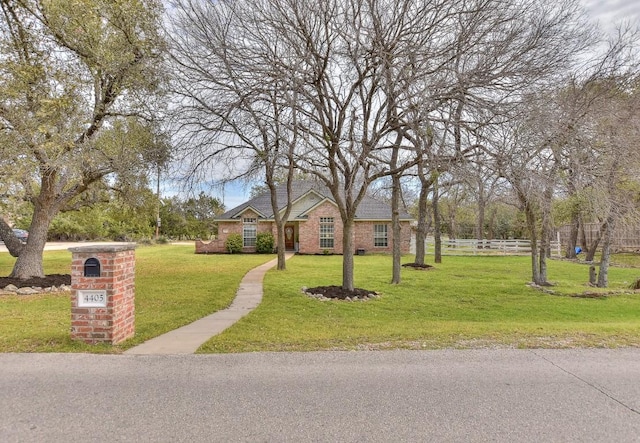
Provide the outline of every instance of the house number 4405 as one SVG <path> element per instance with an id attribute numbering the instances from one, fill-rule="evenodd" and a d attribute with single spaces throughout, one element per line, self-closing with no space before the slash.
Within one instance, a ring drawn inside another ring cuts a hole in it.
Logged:
<path id="1" fill-rule="evenodd" d="M 86 290 L 82 291 L 78 291 L 78 307 L 107 307 L 107 298 L 106 291 L 98 290 Z"/>

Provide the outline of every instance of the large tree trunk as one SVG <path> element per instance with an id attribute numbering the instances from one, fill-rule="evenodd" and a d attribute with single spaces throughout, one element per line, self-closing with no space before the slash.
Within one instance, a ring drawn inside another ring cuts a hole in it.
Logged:
<path id="1" fill-rule="evenodd" d="M 532 274 L 532 282 L 536 284 L 541 284 L 540 274 L 539 267 L 539 259 L 538 257 L 539 251 L 538 251 L 536 235 L 533 233 L 531 240 L 531 252 Z"/>
<path id="2" fill-rule="evenodd" d="M 424 265 L 426 252 L 425 244 L 427 231 L 427 203 L 430 184 L 431 183 L 421 177 L 421 187 L 418 202 L 418 217 L 416 231 L 416 243 L 415 264 Z"/>
<path id="3" fill-rule="evenodd" d="M 552 226 L 550 210 L 553 195 L 553 191 L 551 187 L 547 186 L 544 192 L 544 198 L 542 210 L 542 216 L 540 233 L 539 254 L 538 260 L 539 262 L 539 275 L 538 280 L 536 283 L 540 285 L 548 285 L 547 272 L 547 259 L 551 254 L 551 245 L 550 247 Z"/>
<path id="4" fill-rule="evenodd" d="M 285 226 L 290 215 L 292 204 L 291 200 L 293 176 L 293 167 L 291 161 L 288 170 L 286 185 L 286 192 L 287 200 L 284 213 L 280 215 L 280 204 L 283 202 L 278 202 L 277 198 L 276 185 L 274 181 L 274 167 L 270 164 L 266 164 L 266 182 L 270 192 L 270 199 L 276 225 L 277 236 L 276 240 L 277 248 L 277 270 L 286 270 L 286 264 Z"/>
<path id="5" fill-rule="evenodd" d="M 538 259 L 539 263 L 539 275 L 537 284 L 542 285 L 548 285 L 547 274 L 547 259 L 546 248 L 544 244 L 545 242 L 541 240 L 539 250 L 539 255 Z"/>
<path id="6" fill-rule="evenodd" d="M 585 224 L 583 219 L 581 217 L 579 225 L 579 232 L 580 244 L 586 256 L 589 250 L 589 246 L 587 243 L 586 239 Z"/>
<path id="7" fill-rule="evenodd" d="M 400 284 L 401 280 L 401 229 L 399 217 L 399 207 L 401 195 L 400 178 L 400 174 L 394 174 L 392 177 L 392 200 L 391 204 L 392 208 L 392 243 L 393 266 L 391 284 Z"/>
<path id="8" fill-rule="evenodd" d="M 484 189 L 481 183 L 479 190 L 477 206 L 478 215 L 477 213 L 476 236 L 477 241 L 478 239 L 478 247 L 483 248 L 484 232 L 485 213 L 486 207 L 486 200 L 484 194 Z"/>
<path id="9" fill-rule="evenodd" d="M 277 265 L 277 270 L 286 270 L 285 241 L 284 227 L 287 221 L 289 211 L 287 210 L 284 217 L 280 216 L 279 212 L 279 208 L 276 196 L 276 186 L 272 180 L 268 180 L 267 184 L 270 190 L 270 196 L 272 208 L 274 215 L 274 220 L 276 225 Z"/>
<path id="10" fill-rule="evenodd" d="M 594 260 L 596 252 L 602 237 L 603 231 L 606 225 L 607 224 L 601 224 L 600 228 L 594 241 L 587 245 L 586 240 L 584 245 L 587 250 L 585 258 L 586 261 L 590 262 Z"/>
<path id="11" fill-rule="evenodd" d="M 277 235 L 277 270 L 286 270 L 286 256 L 285 235 L 284 230 L 285 226 L 285 222 L 281 218 L 280 223 L 276 223 Z"/>
<path id="12" fill-rule="evenodd" d="M 611 249 L 612 233 L 614 226 L 614 220 L 610 217 L 605 224 L 604 233 L 602 237 L 603 238 L 601 259 L 597 282 L 597 287 L 604 288 L 608 287 L 608 272 L 610 261 Z"/>
<path id="13" fill-rule="evenodd" d="M 290 203 L 288 203 L 284 216 L 279 216 L 278 209 L 279 209 L 275 200 L 275 185 L 271 192 L 272 207 L 274 208 L 274 217 L 277 235 L 276 234 L 277 257 L 277 270 L 286 270 L 286 255 L 285 234 L 284 232 L 290 211 Z"/>
<path id="14" fill-rule="evenodd" d="M 539 264 L 540 264 L 538 254 L 539 254 L 536 224 L 536 218 L 533 210 L 528 203 L 524 203 L 524 209 L 528 230 L 530 235 L 531 251 L 532 275 L 532 282 L 536 284 L 542 284 L 546 283 L 541 280 Z"/>
<path id="15" fill-rule="evenodd" d="M 580 219 L 579 215 L 573 215 L 570 225 L 570 230 L 567 242 L 567 247 L 565 256 L 569 259 L 573 259 L 577 258 L 576 249 L 578 237 L 579 233 Z"/>
<path id="16" fill-rule="evenodd" d="M 401 173 L 395 173 L 391 175 L 392 184 L 391 207 L 392 245 L 392 275 L 391 284 L 400 284 L 401 280 L 401 230 L 399 218 L 399 209 L 401 197 L 401 182 L 400 184 Z M 400 144 L 402 140 L 402 134 L 398 132 L 390 163 L 391 168 L 395 170 L 397 167 Z M 395 106 L 392 111 L 395 112 Z"/>
<path id="17" fill-rule="evenodd" d="M 433 183 L 433 197 L 432 201 L 433 207 L 434 233 L 434 263 L 442 263 L 442 250 L 441 227 L 441 223 L 439 207 L 439 199 L 438 178 L 436 178 Z"/>
<path id="18" fill-rule="evenodd" d="M 27 243 L 21 251 L 17 259 L 10 277 L 14 278 L 25 279 L 33 277 L 44 277 L 43 258 L 43 253 L 47 238 L 48 231 L 50 223 L 57 211 L 50 207 L 45 207 L 40 203 L 36 203 L 31 225 L 29 229 L 29 235 Z"/>
<path id="19" fill-rule="evenodd" d="M 567 247 L 565 255 L 566 259 L 577 259 L 576 247 L 578 244 L 578 239 L 580 224 L 580 212 L 576 206 L 573 206 L 571 213 L 570 230 L 567 242 Z M 577 195 L 577 188 L 576 184 L 577 180 L 577 176 L 576 172 L 577 168 L 573 167 L 573 160 L 570 160 L 572 165 L 569 169 L 568 179 L 567 188 L 568 186 L 569 197 L 572 198 Z"/>
<path id="20" fill-rule="evenodd" d="M 343 290 L 354 291 L 354 244 L 353 240 L 354 230 L 354 222 L 353 217 L 347 220 L 343 220 L 343 273 L 342 286 Z"/>

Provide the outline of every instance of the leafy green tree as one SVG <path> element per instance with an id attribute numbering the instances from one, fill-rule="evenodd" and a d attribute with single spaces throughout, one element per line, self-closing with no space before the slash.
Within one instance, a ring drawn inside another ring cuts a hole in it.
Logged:
<path id="1" fill-rule="evenodd" d="M 202 191 L 197 198 L 191 198 L 184 200 L 177 196 L 163 199 L 160 209 L 160 217 L 162 221 L 162 230 L 163 235 L 173 238 L 180 239 L 192 239 L 197 238 L 208 239 L 217 234 L 217 224 L 215 220 L 216 216 L 224 212 L 224 206 L 219 199 L 207 195 Z"/>
<path id="2" fill-rule="evenodd" d="M 76 241 L 106 239 L 108 238 L 108 232 L 109 218 L 107 214 L 107 204 L 102 203 L 91 206 L 87 206 L 75 211 L 70 211 L 58 214 L 52 221 L 49 231 L 48 238 L 63 241 Z"/>
<path id="3" fill-rule="evenodd" d="M 217 225 L 214 218 L 224 212 L 224 207 L 220 200 L 214 197 L 209 196 L 201 191 L 197 198 L 190 198 L 183 202 L 183 210 L 187 223 L 191 237 L 208 239 L 212 236 L 217 234 Z"/>
<path id="4" fill-rule="evenodd" d="M 50 226 L 48 236 L 48 240 L 96 240 L 100 239 L 119 240 L 139 240 L 151 238 L 152 234 L 157 202 L 156 196 L 149 188 L 146 177 L 141 177 L 139 182 L 123 182 L 119 180 L 112 184 L 95 184 L 90 195 L 84 194 L 78 198 L 79 202 L 74 201 L 70 206 L 76 209 L 62 211 L 53 220 Z"/>
<path id="5" fill-rule="evenodd" d="M 182 202 L 178 196 L 174 196 L 167 198 L 163 198 L 161 202 L 159 214 L 162 222 L 161 229 L 162 234 L 167 237 L 180 240 L 188 237 L 188 231 L 186 219 L 182 211 Z"/>
<path id="6" fill-rule="evenodd" d="M 134 241 L 144 239 L 149 239 L 153 236 L 154 230 L 154 223 L 156 207 L 156 195 L 148 188 L 143 188 L 132 190 L 129 187 L 129 192 L 125 194 L 118 193 L 115 198 L 111 201 L 107 207 L 107 220 L 108 238 L 119 241 Z M 133 194 L 136 198 L 131 198 Z"/>
<path id="7" fill-rule="evenodd" d="M 153 107 L 162 78 L 158 69 L 163 43 L 158 31 L 161 23 L 162 8 L 160 0 L 0 0 L 0 171 L 0 182 L 10 189 L 13 198 L 27 200 L 33 207 L 27 245 L 20 244 L 12 234 L 9 225 L 0 216 L 0 234 L 12 255 L 18 257 L 11 275 L 18 278 L 43 276 L 42 253 L 52 219 L 89 190 L 94 183 L 114 181 L 114 176 L 126 177 L 150 166 L 148 153 L 157 151 L 158 144 L 147 111 Z"/>

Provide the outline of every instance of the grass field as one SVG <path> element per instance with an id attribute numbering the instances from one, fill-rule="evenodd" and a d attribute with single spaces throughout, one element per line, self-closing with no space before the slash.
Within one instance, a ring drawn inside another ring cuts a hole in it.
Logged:
<path id="1" fill-rule="evenodd" d="M 549 279 L 555 283 L 549 294 L 530 287 L 530 259 L 526 257 L 444 257 L 444 262 L 427 271 L 402 269 L 402 285 L 390 285 L 391 258 L 386 255 L 355 256 L 355 286 L 382 293 L 379 298 L 364 302 L 320 301 L 305 296 L 300 288 L 336 284 L 341 282 L 341 256 L 296 256 L 288 261 L 286 271 L 270 270 L 266 276 L 264 298 L 260 306 L 234 326 L 205 344 L 199 352 L 283 351 L 292 350 L 409 348 L 413 349 L 499 347 L 597 347 L 640 346 L 640 293 L 627 289 L 640 275 L 636 256 L 627 256 L 620 260 L 626 267 L 610 269 L 610 288 L 603 290 L 587 287 L 588 265 L 552 259 L 549 263 Z M 0 297 L 0 352 L 118 352 L 228 306 L 243 275 L 250 269 L 274 257 L 259 255 L 195 255 L 191 246 L 164 246 L 140 247 L 136 252 L 136 337 L 118 346 L 89 346 L 69 340 L 70 298 L 68 294 Z M 69 273 L 70 253 L 63 251 L 45 252 L 45 273 Z M 0 275 L 8 275 L 15 259 L 0 253 Z M 602 297 L 574 297 L 586 293 L 603 293 Z"/>
<path id="2" fill-rule="evenodd" d="M 141 247 L 136 250 L 136 337 L 118 346 L 91 346 L 70 340 L 70 294 L 53 294 L 29 296 L 0 296 L 0 352 L 118 352 L 193 321 L 228 306 L 234 297 L 241 279 L 248 270 L 275 257 L 264 255 L 196 255 L 192 246 L 157 246 Z M 70 273 L 71 253 L 66 251 L 46 251 L 45 256 L 45 273 Z M 6 253 L 0 253 L 0 275 L 9 275 L 15 260 Z"/>
<path id="3" fill-rule="evenodd" d="M 549 277 L 556 285 L 550 288 L 555 294 L 545 293 L 525 285 L 530 279 L 530 259 L 526 257 L 444 257 L 443 263 L 427 271 L 403 269 L 401 286 L 390 285 L 391 258 L 383 256 L 355 256 L 356 286 L 381 292 L 380 298 L 363 302 L 319 301 L 302 295 L 301 288 L 340 283 L 341 257 L 296 256 L 288 262 L 288 270 L 284 272 L 270 271 L 265 278 L 265 296 L 260 307 L 230 329 L 212 339 L 201 348 L 201 352 L 232 352 L 266 350 L 363 349 L 408 348 L 413 349 L 495 347 L 567 347 L 584 346 L 607 347 L 640 345 L 640 294 L 629 290 L 628 286 L 640 276 L 640 268 L 612 268 L 610 274 L 610 288 L 604 291 L 588 287 L 588 266 L 555 259 L 549 263 Z M 606 297 L 594 298 L 571 297 L 586 292 L 613 292 Z"/>

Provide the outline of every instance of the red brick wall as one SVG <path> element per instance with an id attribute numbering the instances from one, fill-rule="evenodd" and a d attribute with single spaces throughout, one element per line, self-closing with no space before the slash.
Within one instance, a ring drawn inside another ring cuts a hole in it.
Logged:
<path id="1" fill-rule="evenodd" d="M 354 244 L 356 250 L 363 249 L 367 252 L 372 252 L 391 253 L 393 245 L 392 236 L 392 227 L 391 222 L 372 221 L 355 222 L 354 232 Z M 410 253 L 411 235 L 410 221 L 401 222 L 401 253 Z M 374 225 L 387 224 L 387 247 L 378 247 L 374 246 Z"/>
<path id="2" fill-rule="evenodd" d="M 195 253 L 198 254 L 221 253 L 225 253 L 225 242 L 220 239 L 216 239 L 209 242 L 204 242 L 200 240 L 195 240 Z"/>
<path id="3" fill-rule="evenodd" d="M 128 248 L 120 247 L 108 252 L 104 247 L 97 247 L 95 251 L 90 251 L 89 247 L 81 248 L 83 252 L 73 251 L 71 271 L 72 284 L 71 333 L 71 338 L 93 344 L 98 343 L 109 343 L 116 344 L 133 336 L 135 331 L 135 255 L 133 245 Z M 78 290 L 105 290 L 107 297 L 107 306 L 98 308 L 94 307 L 78 307 Z M 84 277 L 84 265 L 88 258 L 96 258 L 100 263 L 101 270 L 100 277 Z"/>
<path id="4" fill-rule="evenodd" d="M 327 248 L 320 248 L 320 217 L 334 217 L 334 249 L 326 249 L 330 252 L 339 254 L 343 253 L 342 236 L 343 232 L 341 219 L 338 210 L 333 204 L 326 202 L 319 207 L 310 214 L 308 220 L 299 224 L 300 253 L 309 254 L 321 253 Z M 392 253 L 392 235 L 390 222 L 366 221 L 356 221 L 354 227 L 354 252 L 359 249 L 363 249 L 367 252 L 372 253 L 378 252 L 385 253 Z M 387 224 L 388 242 L 388 247 L 374 247 L 374 224 Z M 410 252 L 411 235 L 410 222 L 401 222 L 401 250 L 404 254 Z"/>
<path id="5" fill-rule="evenodd" d="M 234 234 L 238 234 L 242 236 L 242 221 L 224 222 L 219 222 L 218 229 L 218 238 L 209 244 L 213 245 L 208 248 L 207 252 L 212 253 L 212 252 L 219 253 L 226 253 L 225 244 L 227 239 L 229 235 Z M 198 253 L 197 246 L 198 242 L 196 242 L 196 253 Z M 252 211 L 247 211 L 252 214 Z M 246 215 L 249 216 L 255 216 L 253 215 Z"/>
<path id="6" fill-rule="evenodd" d="M 339 211 L 335 205 L 327 201 L 320 205 L 309 214 L 308 221 L 299 223 L 299 252 L 304 254 L 321 253 L 326 249 L 331 253 L 342 254 L 342 236 L 343 230 Z M 320 248 L 320 217 L 334 217 L 334 249 Z"/>
<path id="7" fill-rule="evenodd" d="M 299 252 L 303 254 L 310 254 L 321 253 L 325 250 L 331 253 L 342 254 L 342 223 L 339 212 L 336 206 L 329 202 L 324 202 L 311 213 L 306 221 L 296 222 L 296 233 L 299 243 Z M 354 228 L 354 252 L 361 248 L 370 253 L 392 253 L 392 241 L 391 222 L 361 221 L 356 221 Z M 247 210 L 238 221 L 230 222 L 220 222 L 219 227 L 219 239 L 208 243 L 196 241 L 196 253 L 225 253 L 224 245 L 228 236 L 232 233 L 242 234 L 242 217 L 258 217 L 253 211 Z M 334 248 L 320 248 L 320 217 L 334 217 Z M 374 228 L 375 224 L 387 224 L 388 247 L 374 247 Z M 400 248 L 403 253 L 410 253 L 411 234 L 410 221 L 401 222 L 402 243 Z M 275 223 L 258 221 L 258 232 L 272 232 L 275 241 L 277 235 Z M 255 252 L 255 248 L 243 248 L 243 252 Z"/>
<path id="8" fill-rule="evenodd" d="M 248 209 L 242 213 L 238 219 L 231 222 L 219 222 L 218 231 L 218 238 L 208 243 L 196 241 L 196 253 L 223 253 L 227 252 L 225 248 L 226 241 L 229 235 L 236 234 L 243 235 L 243 218 L 257 218 L 257 232 L 273 232 L 275 240 L 276 233 L 275 224 L 271 222 L 261 221 L 255 211 Z M 256 251 L 256 247 L 244 247 L 242 252 L 251 253 Z"/>

